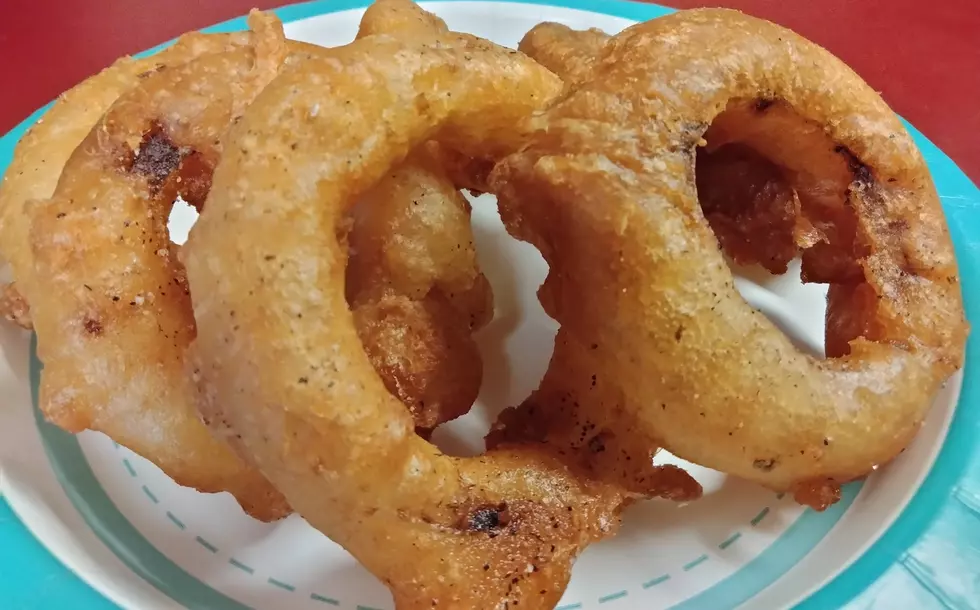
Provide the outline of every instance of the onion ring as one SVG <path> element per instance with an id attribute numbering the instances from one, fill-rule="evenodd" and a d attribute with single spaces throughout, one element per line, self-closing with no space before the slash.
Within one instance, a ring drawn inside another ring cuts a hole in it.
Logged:
<path id="1" fill-rule="evenodd" d="M 413 433 L 414 423 L 400 402 L 387 391 L 360 343 L 344 294 L 345 251 L 335 237 L 355 200 L 429 137 L 478 158 L 499 156 L 520 146 L 522 134 L 514 129 L 528 113 L 541 108 L 561 90 L 560 80 L 525 57 L 470 36 L 450 34 L 410 42 L 370 35 L 332 53 L 329 61 L 312 59 L 284 70 L 246 112 L 216 173 L 209 199 L 184 251 L 200 332 L 192 347 L 203 412 L 228 421 L 260 468 L 309 522 L 344 547 L 391 588 L 398 608 L 441 608 L 552 607 L 562 595 L 572 560 L 586 544 L 613 531 L 623 496 L 615 489 L 578 479 L 538 446 L 512 447 L 475 458 L 450 458 Z M 300 85 L 311 82 L 324 85 L 313 91 Z"/>
<path id="2" fill-rule="evenodd" d="M 99 430 L 157 465 L 178 483 L 209 492 L 230 491 L 248 513 L 267 521 L 289 512 L 281 494 L 202 424 L 195 409 L 193 384 L 184 375 L 183 355 L 195 332 L 186 280 L 166 231 L 171 205 L 178 194 L 191 204 L 200 205 L 210 186 L 210 174 L 221 153 L 221 139 L 228 126 L 277 71 L 288 53 L 280 22 L 272 16 L 254 12 L 248 17 L 252 32 L 218 40 L 193 47 L 182 64 L 163 63 L 132 88 L 120 94 L 132 80 L 120 72 L 119 87 L 102 100 L 118 97 L 71 155 L 51 198 L 29 204 L 31 256 L 21 262 L 30 268 L 17 281 L 30 280 L 29 298 L 38 338 L 38 353 L 44 363 L 39 402 L 47 418 L 68 431 Z M 76 128 L 81 119 L 68 113 L 66 120 Z M 68 136 L 51 153 L 61 155 Z"/>
<path id="3" fill-rule="evenodd" d="M 678 456 L 794 495 L 800 502 L 821 510 L 839 497 L 839 484 L 863 477 L 898 454 L 917 432 L 940 385 L 962 364 L 966 329 L 954 254 L 936 192 L 926 166 L 905 129 L 879 96 L 845 65 L 820 47 L 778 26 L 729 10 L 698 10 L 679 13 L 629 28 L 606 44 L 593 76 L 534 122 L 539 130 L 525 150 L 500 163 L 490 179 L 500 198 L 502 216 L 513 235 L 537 245 L 552 268 L 540 294 L 547 310 L 561 323 L 555 357 L 538 394 L 512 414 L 518 439 L 544 410 L 548 420 L 588 421 L 610 429 L 605 447 L 626 450 L 638 440 L 660 444 Z M 693 160 L 705 137 L 710 148 L 737 142 L 780 164 L 801 202 L 801 214 L 822 230 L 826 239 L 803 251 L 804 280 L 830 282 L 825 361 L 798 352 L 787 337 L 743 300 L 698 204 Z M 497 433 L 508 438 L 506 421 Z M 707 40 L 712 56 L 702 54 Z"/>

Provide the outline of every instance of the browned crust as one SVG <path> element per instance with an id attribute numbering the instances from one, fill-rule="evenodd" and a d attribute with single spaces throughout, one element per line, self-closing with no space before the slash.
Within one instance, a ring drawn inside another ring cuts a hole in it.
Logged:
<path id="1" fill-rule="evenodd" d="M 519 148 L 522 134 L 513 127 L 560 92 L 561 81 L 525 57 L 468 36 L 451 34 L 407 44 L 383 37 L 363 39 L 332 53 L 330 62 L 311 60 L 284 72 L 249 109 L 236 129 L 206 207 L 184 251 L 201 331 L 193 347 L 199 366 L 204 409 L 226 419 L 261 467 L 310 523 L 346 548 L 392 589 L 398 608 L 493 608 L 519 601 L 521 608 L 550 608 L 558 601 L 568 578 L 571 561 L 586 544 L 615 530 L 622 493 L 577 478 L 537 446 L 516 447 L 469 459 L 448 458 L 413 433 L 414 422 L 399 401 L 388 393 L 361 345 L 343 294 L 344 250 L 332 237 L 355 199 L 438 129 L 441 143 L 478 158 Z M 329 79 L 334 93 L 302 92 L 298 84 L 316 78 Z M 305 154 L 322 155 L 317 143 L 333 142 L 331 163 L 305 163 Z M 275 268 L 264 261 L 272 253 L 276 258 Z"/>
<path id="2" fill-rule="evenodd" d="M 554 360 L 541 388 L 522 411 L 570 394 L 576 407 L 563 418 L 623 431 L 623 452 L 637 436 L 661 444 L 680 457 L 782 490 L 798 490 L 821 509 L 838 484 L 865 475 L 900 452 L 917 431 L 941 383 L 961 365 L 966 334 L 956 263 L 939 202 L 925 163 L 895 115 L 856 74 L 824 50 L 780 27 L 730 10 L 686 11 L 628 29 L 605 45 L 592 77 L 535 122 L 540 130 L 527 148 L 499 165 L 490 181 L 500 192 L 502 214 L 511 233 L 538 246 L 552 268 L 540 298 L 562 326 L 557 342 L 570 354 Z M 802 214 L 818 225 L 826 238 L 804 253 L 804 279 L 831 282 L 827 341 L 832 359 L 816 360 L 798 352 L 779 330 L 743 301 L 699 205 L 694 182 L 694 152 L 706 139 L 711 147 L 739 141 L 782 164 L 801 200 Z"/>
<path id="3" fill-rule="evenodd" d="M 178 483 L 208 492 L 230 491 L 249 514 L 270 521 L 290 512 L 281 495 L 222 439 L 213 436 L 198 417 L 192 383 L 184 373 L 184 351 L 196 332 L 184 271 L 168 238 L 167 223 L 172 202 L 179 193 L 192 203 L 200 203 L 210 184 L 210 174 L 221 153 L 221 141 L 229 124 L 276 73 L 287 52 L 280 22 L 270 15 L 254 14 L 249 21 L 255 32 L 215 41 L 218 47 L 193 34 L 188 43 L 192 49 L 181 64 L 157 63 L 158 69 L 137 73 L 130 89 L 119 86 L 119 95 L 70 155 L 51 198 L 32 202 L 29 216 L 22 218 L 11 208 L 16 221 L 30 220 L 30 233 L 13 237 L 29 240 L 28 273 L 18 274 L 18 285 L 29 282 L 28 297 L 39 341 L 38 352 L 45 365 L 40 388 L 39 406 L 49 420 L 72 432 L 88 429 L 101 431 L 156 464 Z"/>

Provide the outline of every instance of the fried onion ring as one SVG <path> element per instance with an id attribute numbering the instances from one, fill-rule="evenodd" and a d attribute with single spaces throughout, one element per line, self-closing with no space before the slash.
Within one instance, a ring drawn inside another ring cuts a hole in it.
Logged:
<path id="1" fill-rule="evenodd" d="M 505 414 L 495 433 L 506 440 L 541 437 L 540 424 L 567 421 L 566 445 L 577 427 L 593 426 L 606 452 L 646 455 L 644 446 L 660 444 L 678 456 L 794 495 L 799 502 L 821 509 L 838 499 L 840 484 L 863 477 L 898 454 L 914 438 L 941 383 L 961 366 L 967 332 L 954 253 L 939 201 L 925 163 L 896 116 L 867 84 L 827 51 L 778 26 L 729 10 L 698 10 L 679 13 L 629 28 L 606 44 L 590 78 L 533 123 L 538 130 L 528 147 L 499 164 L 491 177 L 508 230 L 539 248 L 552 269 L 540 293 L 545 309 L 561 323 L 554 359 L 540 390 L 518 409 Z M 777 164 L 800 200 L 799 215 L 820 231 L 823 238 L 802 251 L 804 281 L 829 282 L 825 361 L 800 353 L 780 330 L 743 300 L 698 202 L 693 159 L 705 140 L 712 149 L 736 143 Z M 702 55 L 709 40 L 713 55 Z"/>
<path id="2" fill-rule="evenodd" d="M 51 199 L 30 203 L 30 255 L 19 263 L 27 268 L 17 281 L 30 280 L 28 295 L 38 336 L 38 353 L 44 364 L 39 401 L 46 418 L 69 431 L 98 430 L 153 462 L 177 482 L 207 492 L 230 491 L 249 514 L 264 520 L 276 519 L 289 511 L 280 493 L 203 425 L 195 408 L 193 383 L 184 375 L 183 352 L 196 333 L 185 276 L 167 232 L 170 209 L 177 194 L 193 205 L 200 205 L 209 188 L 211 173 L 221 154 L 224 132 L 257 93 L 273 78 L 288 53 L 280 22 L 273 16 L 253 12 L 248 21 L 253 31 L 197 46 L 176 66 L 165 56 L 160 68 L 143 75 L 138 85 L 121 94 L 132 81 L 121 72 L 110 107 L 71 154 Z M 40 150 L 40 160 L 56 158 L 77 133 L 76 129 L 46 156 Z M 66 119 L 75 129 L 82 119 L 68 115 Z M 12 209 L 7 219 L 24 220 Z"/>
<path id="3" fill-rule="evenodd" d="M 612 532 L 623 497 L 618 490 L 577 478 L 538 446 L 511 447 L 474 458 L 449 458 L 414 433 L 414 421 L 377 375 L 359 340 L 344 294 L 345 251 L 338 240 L 344 217 L 359 197 L 430 136 L 475 158 L 493 158 L 519 148 L 523 135 L 513 127 L 560 92 L 561 81 L 526 57 L 469 36 L 450 34 L 409 42 L 373 35 L 331 53 L 330 61 L 313 59 L 290 66 L 258 97 L 235 128 L 203 212 L 184 250 L 199 333 L 191 349 L 204 413 L 227 421 L 265 474 L 312 525 L 343 546 L 392 589 L 397 608 L 550 608 L 559 600 L 568 578 L 571 561 L 587 543 Z"/>

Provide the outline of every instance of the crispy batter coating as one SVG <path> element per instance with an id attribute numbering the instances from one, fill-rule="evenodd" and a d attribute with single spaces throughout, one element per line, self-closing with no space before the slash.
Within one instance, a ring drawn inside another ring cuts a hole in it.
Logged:
<path id="1" fill-rule="evenodd" d="M 136 87 L 153 72 L 180 65 L 206 54 L 226 52 L 250 44 L 247 33 L 212 35 L 190 33 L 180 37 L 175 44 L 152 56 L 140 59 L 125 57 L 61 95 L 43 117 L 26 132 L 17 145 L 0 187 L 0 252 L 11 268 L 17 287 L 6 289 L 9 296 L 15 290 L 24 297 L 13 302 L 22 301 L 31 294 L 31 284 L 34 273 L 29 239 L 31 207 L 34 201 L 51 198 L 67 160 L 102 116 L 120 96 Z M 21 325 L 30 324 L 29 311 L 22 310 L 17 313 Z"/>
<path id="2" fill-rule="evenodd" d="M 737 144 L 708 148 L 698 147 L 696 155 L 696 180 L 698 195 L 706 219 L 718 238 L 725 253 L 736 263 L 744 265 L 758 264 L 772 273 L 783 273 L 799 251 L 823 240 L 823 235 L 800 214 L 798 197 L 786 181 L 781 167 L 750 148 Z M 519 49 L 560 76 L 570 89 L 588 80 L 609 36 L 598 29 L 574 30 L 562 24 L 544 22 L 531 29 L 520 42 Z M 705 135 L 709 147 L 712 139 L 710 128 Z"/>
<path id="3" fill-rule="evenodd" d="M 573 87 L 590 78 L 594 63 L 598 60 L 604 46 L 609 39 L 609 35 L 598 29 L 574 30 L 563 24 L 548 22 L 543 22 L 531 29 L 519 43 L 518 49 L 562 78 L 567 87 Z"/>
<path id="4" fill-rule="evenodd" d="M 360 23 L 357 38 L 373 35 L 396 36 L 411 39 L 442 33 L 449 31 L 444 21 L 436 15 L 419 9 L 415 3 L 404 0 L 376 0 L 367 9 Z M 471 154 L 441 145 L 436 141 L 428 141 L 424 146 L 430 156 L 438 161 L 441 171 L 449 177 L 457 189 L 466 189 L 475 194 L 479 194 L 487 191 L 487 179 L 497 159 L 480 151 L 475 154 Z"/>
<path id="5" fill-rule="evenodd" d="M 389 391 L 409 407 L 418 428 L 426 433 L 442 423 L 465 414 L 476 400 L 482 379 L 482 358 L 471 333 L 488 323 L 493 314 L 492 294 L 488 280 L 478 269 L 468 203 L 440 169 L 436 161 L 421 149 L 389 174 L 364 197 L 354 209 L 354 223 L 349 236 L 349 262 L 347 272 L 347 293 L 361 342 Z"/>
<path id="6" fill-rule="evenodd" d="M 184 252 L 200 331 L 193 347 L 203 410 L 228 422 L 265 473 L 311 524 L 345 547 L 391 588 L 398 608 L 550 608 L 560 599 L 573 559 L 586 544 L 615 530 L 622 498 L 618 490 L 578 478 L 538 446 L 513 447 L 474 458 L 449 458 L 414 433 L 414 422 L 400 402 L 388 392 L 361 345 L 344 294 L 345 250 L 335 237 L 358 194 L 366 191 L 430 136 L 474 156 L 491 158 L 519 148 L 524 134 L 514 127 L 560 92 L 561 81 L 524 56 L 466 35 L 449 34 L 410 42 L 371 36 L 332 53 L 329 61 L 310 60 L 284 71 L 246 112 L 217 171 L 208 202 Z M 331 82 L 330 90 L 305 90 L 299 83 Z"/>
<path id="7" fill-rule="evenodd" d="M 443 20 L 435 14 L 420 9 L 414 2 L 403 0 L 375 0 L 366 10 L 360 22 L 356 39 L 360 39 L 371 36 L 393 36 L 406 38 L 430 36 L 449 32 L 448 28 Z"/>
<path id="8" fill-rule="evenodd" d="M 785 273 L 790 262 L 799 256 L 801 248 L 806 248 L 821 240 L 802 214 L 799 198 L 786 181 L 782 168 L 767 159 L 750 147 L 737 143 L 732 143 L 709 153 L 705 148 L 698 149 L 696 160 L 696 181 L 698 197 L 705 217 L 718 239 L 722 249 L 736 264 L 747 265 L 757 264 L 774 274 Z"/>
<path id="9" fill-rule="evenodd" d="M 582 472 L 616 483 L 629 493 L 642 497 L 659 497 L 680 501 L 694 500 L 702 495 L 701 485 L 683 470 L 674 466 L 653 466 L 653 459 L 661 446 L 655 437 L 632 431 L 632 426 L 623 413 L 615 426 L 600 426 L 598 421 L 588 415 L 579 416 L 579 401 L 590 395 L 595 379 L 579 379 L 586 384 L 573 394 L 566 385 L 551 383 L 547 377 L 541 387 L 521 409 L 511 408 L 502 412 L 486 437 L 487 446 L 492 448 L 514 442 L 539 442 L 551 447 Z M 562 24 L 544 22 L 531 29 L 519 44 L 519 49 L 561 77 L 568 92 L 588 80 L 603 48 L 610 37 L 598 29 L 574 30 Z M 559 371 L 578 366 L 577 361 L 600 346 L 591 344 L 586 348 L 569 343 L 568 337 L 560 334 L 557 339 L 550 370 Z M 553 304 L 543 300 L 545 311 L 554 317 Z M 541 292 L 542 300 L 548 295 Z"/>
<path id="10" fill-rule="evenodd" d="M 221 141 L 228 126 L 275 75 L 287 52 L 280 22 L 272 16 L 255 13 L 249 19 L 254 32 L 200 45 L 183 63 L 145 72 L 128 92 L 120 79 L 116 99 L 69 157 L 51 198 L 31 203 L 28 272 L 18 277 L 30 279 L 29 297 L 44 368 L 39 403 L 47 418 L 69 431 L 99 430 L 151 461 L 179 483 L 209 492 L 230 491 L 249 513 L 261 519 L 276 519 L 290 510 L 279 492 L 200 421 L 195 407 L 193 382 L 184 375 L 184 352 L 196 332 L 184 272 L 166 230 L 170 209 L 177 194 L 192 204 L 201 204 L 209 188 L 212 169 L 222 153 Z M 66 136 L 51 153 L 59 156 L 74 138 Z M 73 130 L 78 119 L 67 116 Z"/>
<path id="11" fill-rule="evenodd" d="M 419 433 L 427 436 L 436 426 L 465 414 L 475 402 L 482 380 L 482 359 L 472 335 L 493 317 L 493 299 L 490 285 L 478 266 L 470 220 L 470 207 L 446 172 L 437 142 L 427 142 L 365 194 L 353 211 L 353 223 L 348 239 L 347 297 L 363 347 L 390 392 L 409 407 Z M 409 2 L 383 0 L 369 7 L 362 19 L 358 38 L 378 34 L 408 38 L 449 32 L 444 21 Z"/>
<path id="12" fill-rule="evenodd" d="M 435 277 L 452 296 L 453 307 L 447 306 L 439 296 L 386 294 L 373 300 L 361 295 L 358 310 L 359 326 L 389 387 L 402 389 L 401 397 L 417 412 L 418 425 L 427 429 L 465 413 L 477 395 L 482 375 L 482 361 L 469 333 L 484 324 L 492 313 L 492 297 L 485 279 L 476 268 L 467 204 L 433 163 L 401 169 L 403 179 L 412 170 L 428 181 L 415 190 L 427 188 L 430 216 L 442 209 L 456 224 L 430 230 L 435 239 L 451 228 L 459 233 L 455 239 L 469 245 L 454 258 L 444 255 L 432 272 L 446 277 Z M 2 243 L 23 282 L 4 286 L 0 308 L 5 318 L 26 328 L 32 327 L 28 302 L 17 287 L 33 282 L 34 270 L 30 248 L 26 246 L 32 200 L 50 197 L 69 156 L 118 97 L 134 89 L 155 72 L 177 67 L 206 55 L 224 53 L 250 45 L 252 41 L 248 34 L 210 35 L 190 33 L 163 52 L 142 60 L 124 59 L 61 96 L 46 116 L 25 135 L 17 150 L 0 194 L 5 233 Z M 148 146 L 141 162 L 144 173 L 171 169 L 151 167 L 166 160 L 169 135 L 158 125 L 142 137 Z M 362 244 L 381 249 L 381 241 L 397 237 L 383 232 L 404 230 L 411 220 L 386 224 L 374 213 L 375 222 L 356 227 L 354 234 Z M 210 162 L 199 171 L 182 168 L 183 179 L 197 179 L 197 194 L 186 184 L 181 191 L 199 205 L 210 186 Z M 275 49 L 256 49 L 259 63 L 253 72 L 267 74 L 279 68 Z M 413 196 L 410 183 L 394 180 L 388 185 L 379 185 L 377 191 L 396 198 Z M 392 11 L 372 11 L 368 14 L 384 19 L 368 26 L 409 29 L 413 24 L 386 19 Z M 419 214 L 413 237 L 417 246 L 426 247 L 423 216 Z M 430 15 L 423 27 L 445 27 L 439 19 Z M 353 256 L 352 265 L 363 259 L 365 267 L 375 262 L 373 258 Z M 256 39 L 257 44 L 280 45 L 273 37 Z M 374 282 L 390 279 L 376 273 L 370 275 Z M 295 50 L 310 49 L 305 45 L 290 43 Z M 363 282 L 360 294 L 365 294 L 371 286 Z M 185 166 L 194 160 L 182 159 Z"/>
<path id="13" fill-rule="evenodd" d="M 5 319 L 25 329 L 29 330 L 33 328 L 32 322 L 30 316 L 29 306 L 26 300 L 17 288 L 16 283 L 11 283 L 0 287 L 0 314 Z"/>
<path id="14" fill-rule="evenodd" d="M 842 483 L 864 476 L 902 451 L 919 428 L 938 388 L 962 363 L 966 333 L 956 262 L 939 202 L 925 163 L 901 123 L 873 90 L 831 54 L 783 28 L 730 10 L 686 11 L 627 29 L 606 44 L 592 78 L 532 122 L 539 130 L 525 149 L 499 164 L 491 178 L 509 231 L 539 248 L 552 269 L 540 293 L 544 306 L 561 323 L 555 357 L 540 390 L 516 413 L 507 413 L 495 434 L 507 439 L 511 419 L 518 439 L 540 418 L 596 428 L 607 452 L 629 455 L 637 438 L 662 445 L 683 458 L 797 495 L 797 500 L 821 509 L 836 500 Z M 803 250 L 804 280 L 830 282 L 825 361 L 800 353 L 783 333 L 742 299 L 696 196 L 694 158 L 705 141 L 715 150 L 736 143 L 779 165 L 817 239 L 798 238 Z M 647 458 L 642 443 L 634 460 Z"/>

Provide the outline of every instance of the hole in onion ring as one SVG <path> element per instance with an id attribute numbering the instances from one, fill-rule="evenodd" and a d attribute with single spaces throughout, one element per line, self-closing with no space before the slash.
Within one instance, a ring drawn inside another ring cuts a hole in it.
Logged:
<path id="1" fill-rule="evenodd" d="M 769 317 L 801 349 L 817 356 L 846 354 L 848 340 L 867 329 L 858 330 L 860 314 L 846 318 L 831 315 L 831 333 L 825 331 L 827 283 L 847 286 L 853 303 L 859 301 L 863 273 L 857 262 L 864 253 L 858 239 L 857 218 L 849 203 L 852 189 L 874 189 L 873 172 L 847 149 L 830 139 L 822 129 L 805 121 L 787 104 L 779 99 L 733 100 L 704 134 L 706 145 L 696 151 L 696 183 L 702 209 L 737 277 L 736 284 L 746 300 Z M 831 340 L 825 351 L 825 333 Z"/>
<path id="2" fill-rule="evenodd" d="M 151 193 L 174 197 L 168 217 L 167 232 L 172 244 L 181 245 L 186 241 L 191 228 L 198 218 L 198 214 L 210 189 L 214 164 L 198 151 L 192 148 L 179 146 L 172 140 L 170 132 L 162 122 L 153 119 L 132 152 L 128 170 L 146 177 Z"/>
<path id="3" fill-rule="evenodd" d="M 177 245 L 181 245 L 185 243 L 191 229 L 198 219 L 199 214 L 196 208 L 187 203 L 182 197 L 178 196 L 173 205 L 168 220 L 168 232 L 171 242 Z"/>
<path id="4" fill-rule="evenodd" d="M 544 312 L 535 290 L 545 281 L 549 267 L 536 247 L 511 237 L 502 224 L 495 199 L 491 194 L 477 197 L 468 197 L 471 203 L 474 238 L 480 267 L 492 287 L 495 307 L 493 320 L 475 334 L 483 360 L 484 376 L 478 399 L 469 414 L 436 428 L 431 440 L 444 452 L 450 455 L 465 457 L 479 455 L 485 451 L 484 438 L 502 410 L 522 403 L 540 384 L 553 354 L 558 324 Z"/>

